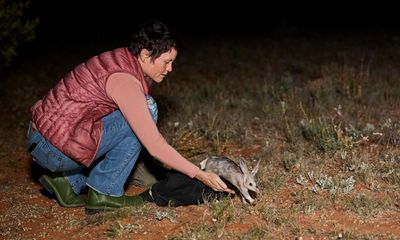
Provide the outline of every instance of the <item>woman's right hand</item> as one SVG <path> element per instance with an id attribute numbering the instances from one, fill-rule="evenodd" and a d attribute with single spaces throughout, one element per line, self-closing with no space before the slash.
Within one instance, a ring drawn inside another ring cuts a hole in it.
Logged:
<path id="1" fill-rule="evenodd" d="M 206 185 L 210 187 L 215 191 L 232 193 L 234 194 L 235 192 L 227 187 L 227 186 L 218 175 L 210 172 L 206 172 L 202 170 L 200 170 L 195 177 L 197 179 L 204 183 Z"/>

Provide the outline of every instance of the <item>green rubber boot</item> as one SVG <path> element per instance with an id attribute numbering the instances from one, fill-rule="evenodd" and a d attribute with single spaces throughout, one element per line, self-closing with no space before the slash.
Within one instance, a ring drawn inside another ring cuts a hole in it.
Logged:
<path id="1" fill-rule="evenodd" d="M 142 197 L 138 196 L 128 196 L 124 195 L 120 197 L 115 197 L 107 195 L 100 193 L 93 189 L 89 188 L 87 197 L 86 206 L 86 213 L 91 214 L 96 213 L 101 211 L 114 210 L 119 208 L 128 207 L 137 207 L 143 205 L 145 201 L 144 201 Z"/>
<path id="2" fill-rule="evenodd" d="M 44 175 L 38 179 L 39 181 L 48 192 L 52 194 L 54 193 L 58 202 L 61 206 L 69 208 L 85 206 L 85 195 L 77 195 L 72 189 L 70 184 L 66 178 L 62 173 L 50 173 L 52 174 Z"/>

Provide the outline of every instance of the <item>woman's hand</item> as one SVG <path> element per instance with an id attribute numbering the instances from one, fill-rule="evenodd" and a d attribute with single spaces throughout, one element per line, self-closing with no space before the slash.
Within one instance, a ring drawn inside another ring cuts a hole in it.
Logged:
<path id="1" fill-rule="evenodd" d="M 219 176 L 213 173 L 207 172 L 200 170 L 196 176 L 194 177 L 204 183 L 206 185 L 210 187 L 215 191 L 225 192 L 232 193 L 234 194 L 235 192 L 227 187 L 227 185 L 223 182 Z"/>

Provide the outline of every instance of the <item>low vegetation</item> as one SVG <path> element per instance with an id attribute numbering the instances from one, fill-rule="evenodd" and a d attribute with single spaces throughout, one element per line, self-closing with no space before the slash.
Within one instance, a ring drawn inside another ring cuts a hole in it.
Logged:
<path id="1" fill-rule="evenodd" d="M 311 34 L 295 35 L 289 36 L 226 36 L 222 38 L 188 39 L 177 60 L 173 72 L 163 84 L 153 86 L 152 93 L 158 103 L 160 115 L 159 126 L 168 141 L 191 161 L 198 162 L 210 154 L 223 154 L 235 160 L 245 159 L 251 167 L 261 159 L 257 180 L 261 190 L 254 207 L 242 203 L 237 197 L 210 201 L 200 206 L 204 216 L 194 216 L 187 225 L 178 220 L 184 209 L 149 206 L 145 209 L 120 212 L 87 220 L 87 226 L 108 225 L 108 230 L 103 234 L 111 238 L 131 239 L 132 234 L 146 232 L 145 217 L 155 224 L 159 221 L 169 221 L 173 225 L 180 224 L 182 229 L 159 239 L 277 239 L 301 239 L 308 236 L 317 239 L 397 239 L 399 232 L 363 230 L 357 222 L 368 222 L 388 214 L 397 217 L 391 222 L 398 225 L 400 214 L 400 112 L 398 108 L 400 101 L 399 69 L 400 47 L 398 37 L 390 35 L 359 34 L 349 37 L 344 34 Z M 1 129 L 1 154 L 6 157 L 17 144 L 24 144 L 21 139 L 29 118 L 29 107 L 53 85 L 60 75 L 68 70 L 67 65 L 58 64 L 62 54 L 53 55 L 50 51 L 48 57 L 33 61 L 31 65 L 12 68 L 6 81 L 1 81 L 1 98 L 8 115 Z M 9 141 L 10 137 L 16 139 L 14 143 Z"/>

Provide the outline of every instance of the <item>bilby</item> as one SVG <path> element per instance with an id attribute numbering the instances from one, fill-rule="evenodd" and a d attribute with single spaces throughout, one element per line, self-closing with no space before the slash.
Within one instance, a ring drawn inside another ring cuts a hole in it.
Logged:
<path id="1" fill-rule="evenodd" d="M 243 203 L 247 200 L 250 204 L 254 204 L 255 200 L 249 195 L 249 190 L 254 192 L 259 193 L 259 190 L 256 185 L 255 176 L 258 171 L 260 162 L 259 160 L 250 174 L 248 168 L 243 160 L 240 160 L 239 165 L 232 160 L 227 157 L 223 156 L 210 156 L 203 160 L 200 164 L 201 169 L 208 172 L 212 172 L 224 178 L 234 185 L 240 191 Z"/>

